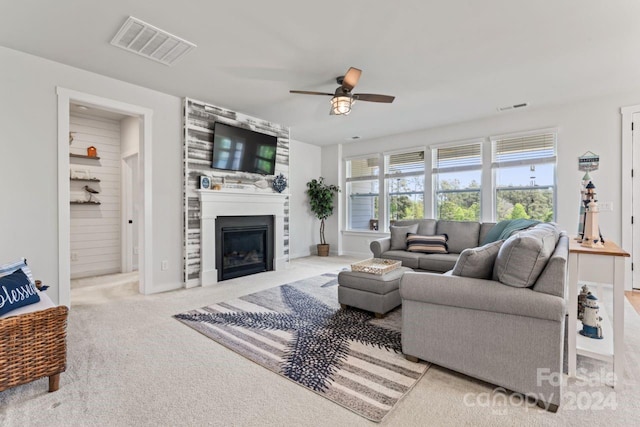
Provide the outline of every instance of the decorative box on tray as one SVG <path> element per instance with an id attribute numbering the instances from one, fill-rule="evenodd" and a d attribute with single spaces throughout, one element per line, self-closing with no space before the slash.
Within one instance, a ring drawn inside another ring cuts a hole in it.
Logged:
<path id="1" fill-rule="evenodd" d="M 367 260 L 362 261 L 352 264 L 351 267 L 352 271 L 357 272 L 372 273 L 370 274 L 382 275 L 387 273 L 401 266 L 403 262 L 389 259 L 372 258 Z"/>

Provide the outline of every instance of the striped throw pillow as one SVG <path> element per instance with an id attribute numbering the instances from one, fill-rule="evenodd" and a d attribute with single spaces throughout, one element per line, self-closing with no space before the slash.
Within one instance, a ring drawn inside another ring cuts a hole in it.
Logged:
<path id="1" fill-rule="evenodd" d="M 16 271 L 16 270 L 21 269 L 28 278 L 31 284 L 35 284 L 30 268 L 27 266 L 25 258 L 21 258 L 13 262 L 2 265 L 0 265 L 0 277 L 8 276 Z"/>
<path id="2" fill-rule="evenodd" d="M 448 253 L 448 247 L 447 242 L 448 238 L 447 234 L 426 236 L 408 233 L 407 238 L 407 251 L 411 252 L 426 253 Z"/>

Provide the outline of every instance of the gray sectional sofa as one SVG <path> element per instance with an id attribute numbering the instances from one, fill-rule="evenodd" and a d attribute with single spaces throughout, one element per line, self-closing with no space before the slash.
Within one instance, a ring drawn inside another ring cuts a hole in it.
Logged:
<path id="1" fill-rule="evenodd" d="M 402 261 L 402 265 L 417 271 L 425 271 L 441 273 L 452 270 L 461 252 L 465 249 L 479 246 L 496 223 L 463 222 L 429 219 L 420 219 L 418 220 L 405 220 L 395 222 L 391 229 L 391 236 L 371 242 L 370 248 L 375 258 L 382 258 Z M 404 240 L 407 232 L 429 236 L 447 234 L 449 253 L 436 253 L 430 254 L 407 252 Z M 399 231 L 400 227 L 404 230 Z"/>
<path id="2" fill-rule="evenodd" d="M 566 277 L 569 239 L 552 224 L 540 224 L 530 229 L 520 232 L 507 239 L 481 248 L 470 249 L 460 256 L 461 261 L 454 270 L 443 274 L 408 272 L 403 275 L 399 289 L 402 302 L 402 350 L 409 360 L 422 359 L 522 394 L 534 397 L 543 408 L 555 413 L 561 401 L 561 385 L 565 327 L 565 304 L 564 293 Z M 465 262 L 470 262 L 468 268 L 460 265 Z"/>

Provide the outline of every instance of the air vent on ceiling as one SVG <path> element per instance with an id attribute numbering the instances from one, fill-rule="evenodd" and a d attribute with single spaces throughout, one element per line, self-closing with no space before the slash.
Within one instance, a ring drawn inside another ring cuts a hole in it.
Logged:
<path id="1" fill-rule="evenodd" d="M 111 44 L 126 50 L 167 65 L 172 65 L 197 46 L 196 45 L 138 19 L 130 16 L 123 25 L 111 41 Z"/>
<path id="2" fill-rule="evenodd" d="M 525 102 L 525 103 L 516 104 L 502 107 L 498 107 L 497 110 L 498 112 L 502 112 L 511 110 L 523 108 L 528 107 L 529 104 Z"/>

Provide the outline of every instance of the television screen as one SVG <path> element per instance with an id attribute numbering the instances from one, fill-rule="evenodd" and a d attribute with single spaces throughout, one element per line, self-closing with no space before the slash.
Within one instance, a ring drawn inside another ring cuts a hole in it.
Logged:
<path id="1" fill-rule="evenodd" d="M 241 171 L 266 175 L 274 175 L 277 144 L 277 137 L 217 122 L 214 126 L 213 154 L 212 167 L 218 169 Z"/>

